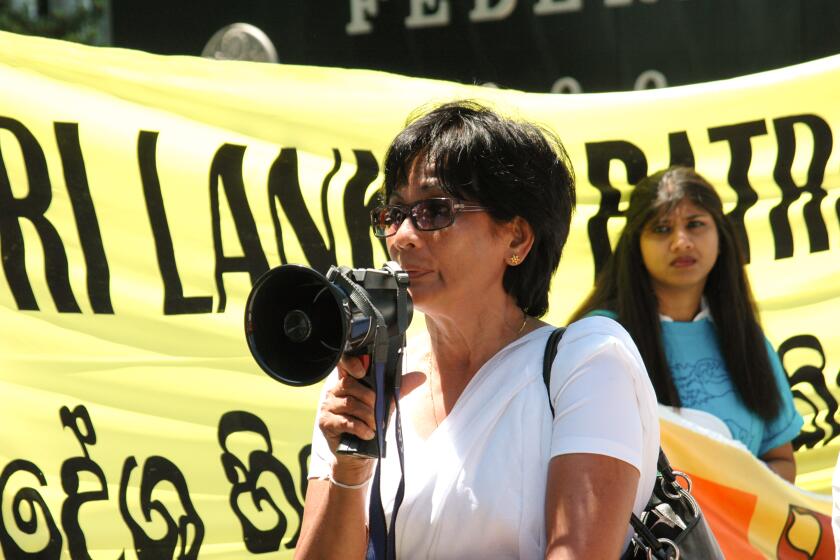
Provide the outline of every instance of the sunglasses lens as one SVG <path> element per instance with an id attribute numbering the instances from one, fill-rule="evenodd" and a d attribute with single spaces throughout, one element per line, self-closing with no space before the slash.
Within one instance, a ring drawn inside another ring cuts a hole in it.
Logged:
<path id="1" fill-rule="evenodd" d="M 451 200 L 447 199 L 429 199 L 418 202 L 412 210 L 413 217 L 418 229 L 428 231 L 442 229 L 452 225 L 454 218 L 454 214 Z"/>
<path id="2" fill-rule="evenodd" d="M 387 206 L 381 206 L 371 210 L 371 222 L 375 237 L 386 237 L 394 234 L 406 216 L 399 207 Z"/>
<path id="3" fill-rule="evenodd" d="M 417 229 L 425 231 L 439 230 L 450 226 L 454 223 L 455 211 L 451 199 L 439 199 L 433 198 L 420 201 L 411 206 L 409 210 L 399 206 L 380 206 L 371 211 L 371 222 L 374 233 L 377 237 L 388 237 L 394 235 L 410 211 L 413 223 Z"/>

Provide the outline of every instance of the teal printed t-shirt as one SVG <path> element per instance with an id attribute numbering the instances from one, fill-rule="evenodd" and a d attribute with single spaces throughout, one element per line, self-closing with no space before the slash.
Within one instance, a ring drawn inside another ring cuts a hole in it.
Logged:
<path id="1" fill-rule="evenodd" d="M 772 371 L 781 395 L 782 406 L 776 418 L 769 423 L 745 407 L 732 383 L 718 344 L 716 328 L 709 317 L 692 322 L 661 321 L 661 327 L 666 357 L 683 407 L 701 410 L 716 416 L 726 423 L 734 438 L 744 443 L 753 454 L 760 457 L 772 449 L 789 442 L 798 435 L 803 424 L 803 420 L 795 408 L 787 377 L 777 355 L 769 341 L 765 340 Z M 615 313 L 598 309 L 590 314 L 616 318 Z"/>

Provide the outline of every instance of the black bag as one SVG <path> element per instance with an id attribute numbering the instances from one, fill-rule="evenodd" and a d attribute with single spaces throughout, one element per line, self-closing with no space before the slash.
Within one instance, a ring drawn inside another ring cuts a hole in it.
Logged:
<path id="1" fill-rule="evenodd" d="M 664 452 L 660 449 L 658 464 L 658 472 L 651 498 L 639 517 L 631 513 L 630 523 L 634 530 L 630 544 L 619 560 L 681 560 L 723 560 L 724 556 L 696 501 L 690 493 L 691 481 L 686 474 L 673 470 Z M 557 344 L 565 332 L 565 328 L 558 328 L 549 337 L 544 356 L 543 376 L 546 388 L 549 393 L 549 404 L 554 414 L 549 387 L 552 364 L 557 351 Z M 677 481 L 680 477 L 684 480 L 687 488 L 683 488 Z"/>

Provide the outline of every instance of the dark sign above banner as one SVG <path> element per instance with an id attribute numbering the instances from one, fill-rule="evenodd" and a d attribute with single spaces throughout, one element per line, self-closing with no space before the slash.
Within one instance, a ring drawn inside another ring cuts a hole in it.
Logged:
<path id="1" fill-rule="evenodd" d="M 555 0 L 300 0 L 235 2 L 208 0 L 198 4 L 171 3 L 165 0 L 149 0 L 142 3 L 114 2 L 112 12 L 114 45 L 164 54 L 200 54 L 216 31 L 239 21 L 257 26 L 271 39 L 281 63 L 374 69 L 409 75 L 540 92 L 596 92 L 641 89 L 710 81 L 782 67 L 840 52 L 840 4 L 832 0 Z"/>

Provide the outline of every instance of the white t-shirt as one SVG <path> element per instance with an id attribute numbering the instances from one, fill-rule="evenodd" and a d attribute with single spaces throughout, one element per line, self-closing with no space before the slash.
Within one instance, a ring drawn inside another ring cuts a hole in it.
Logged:
<path id="1" fill-rule="evenodd" d="M 569 326 L 558 347 L 550 382 L 555 411 L 552 418 L 542 374 L 544 349 L 552 328 L 545 326 L 505 346 L 476 373 L 447 417 L 425 441 L 419 438 L 403 415 L 406 493 L 396 523 L 397 556 L 400 560 L 415 558 L 543 558 L 546 544 L 544 510 L 548 464 L 551 457 L 571 453 L 603 454 L 627 462 L 640 472 L 633 511 L 640 513 L 649 499 L 654 484 L 659 446 L 659 428 L 655 394 L 637 350 L 626 331 L 616 322 L 603 317 L 588 317 Z M 389 520 L 400 475 L 392 417 L 386 436 L 388 454 L 382 465 L 382 502 Z M 334 459 L 315 421 L 309 478 L 327 478 Z M 407 361 L 418 360 L 418 352 Z M 628 521 L 627 543 L 631 534 Z"/>

